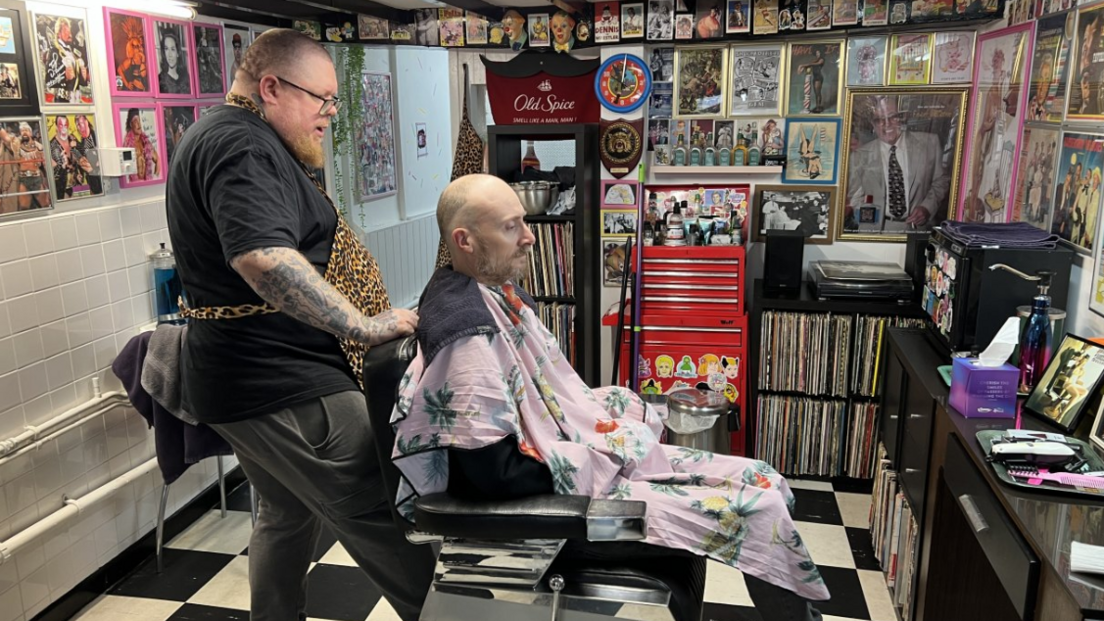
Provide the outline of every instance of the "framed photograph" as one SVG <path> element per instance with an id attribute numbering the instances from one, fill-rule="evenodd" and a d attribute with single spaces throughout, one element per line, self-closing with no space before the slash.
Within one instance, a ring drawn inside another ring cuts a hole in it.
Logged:
<path id="1" fill-rule="evenodd" d="M 1024 405 L 1025 410 L 1060 429 L 1064 433 L 1070 433 L 1076 428 L 1088 402 L 1098 387 L 1101 379 L 1104 375 L 1104 348 L 1075 335 L 1066 334 L 1039 381 L 1030 394 Z"/>
<path id="2" fill-rule="evenodd" d="M 787 162 L 782 175 L 782 183 L 829 185 L 835 185 L 838 180 L 838 159 L 841 119 L 811 118 L 789 118 L 786 136 L 786 150 Z"/>
<path id="3" fill-rule="evenodd" d="M 621 39 L 639 39 L 644 37 L 645 32 L 644 7 L 644 3 L 622 3 L 621 7 Z"/>
<path id="4" fill-rule="evenodd" d="M 488 27 L 489 23 L 486 18 L 476 13 L 469 11 L 465 11 L 466 41 L 467 45 L 486 45 L 488 42 Z M 379 38 L 387 38 L 389 34 L 386 20 L 380 19 L 383 24 L 382 32 L 386 34 Z M 574 20 L 572 20 L 572 29 L 574 24 Z M 555 24 L 550 24 L 550 26 L 555 26 Z M 377 26 L 376 31 L 380 30 Z"/>
<path id="5" fill-rule="evenodd" d="M 652 77 L 654 82 L 669 82 L 673 80 L 674 76 L 674 47 L 655 47 L 652 51 L 651 57 L 649 61 L 649 67 L 652 72 Z"/>
<path id="6" fill-rule="evenodd" d="M 612 179 L 603 179 L 601 183 L 601 195 L 600 199 L 602 208 L 617 210 L 636 209 L 639 204 L 639 183 Z"/>
<path id="7" fill-rule="evenodd" d="M 190 59 L 188 30 L 189 25 L 182 22 L 153 19 L 153 32 L 156 43 L 156 65 L 158 72 L 156 81 L 158 98 L 168 98 L 189 99 L 194 97 L 194 92 L 189 64 Z"/>
<path id="8" fill-rule="evenodd" d="M 55 196 L 58 202 L 104 194 L 96 133 L 96 118 L 92 113 L 69 113 L 65 114 L 49 114 L 45 116 L 49 152 L 51 157 Z"/>
<path id="9" fill-rule="evenodd" d="M 104 12 L 106 32 L 108 39 L 107 51 L 108 55 L 108 67 L 113 73 L 110 89 L 112 97 L 134 96 L 151 98 L 155 95 L 154 76 L 150 64 L 152 58 L 149 54 L 151 41 L 149 17 L 143 15 L 105 6 Z"/>
<path id="10" fill-rule="evenodd" d="M 649 0 L 647 18 L 646 35 L 647 41 L 672 41 L 674 37 L 674 0 Z"/>
<path id="11" fill-rule="evenodd" d="M 725 16 L 726 0 L 696 0 L 695 5 L 695 39 L 706 40 L 722 38 L 725 34 Z"/>
<path id="12" fill-rule="evenodd" d="M 843 78 L 841 74 L 843 57 L 843 40 L 790 42 L 788 52 L 787 105 L 785 111 L 786 115 L 814 115 L 839 116 L 841 112 L 841 100 L 843 89 Z"/>
<path id="13" fill-rule="evenodd" d="M 620 41 L 620 2 L 596 2 L 594 6 L 594 39 L 595 43 L 615 43 Z"/>
<path id="14" fill-rule="evenodd" d="M 440 44 L 438 17 L 438 11 L 434 9 L 416 9 L 415 14 L 415 44 L 424 46 L 435 47 Z M 515 11 L 508 11 L 503 17 L 504 24 L 509 21 L 509 30 L 508 35 L 512 45 L 520 41 L 515 50 L 520 50 L 527 38 L 525 31 L 525 20 Z"/>
<path id="15" fill-rule="evenodd" d="M 931 36 L 928 32 L 918 34 L 894 34 L 891 40 L 891 47 L 889 77 L 889 86 L 923 85 L 928 83 L 931 65 Z"/>
<path id="16" fill-rule="evenodd" d="M 757 132 L 755 136 L 762 158 L 781 158 L 785 156 L 785 134 L 787 127 L 786 120 L 780 116 L 756 119 L 757 127 Z M 741 119 L 741 124 L 746 120 Z"/>
<path id="17" fill-rule="evenodd" d="M 1094 422 L 1089 435 L 1090 442 L 1100 449 L 1104 451 L 1104 400 L 1103 400 L 1098 408 Z M 1101 302 L 1104 303 L 1104 298 Z"/>
<path id="18" fill-rule="evenodd" d="M 616 238 L 602 238 L 603 254 L 603 287 L 620 287 L 625 274 L 625 267 L 628 263 L 627 240 L 626 236 Z"/>
<path id="19" fill-rule="evenodd" d="M 549 14 L 544 13 L 538 14 L 531 14 L 528 16 L 529 36 L 529 45 L 531 48 L 538 47 L 546 47 L 550 46 Z M 456 45 L 463 45 L 462 40 Z"/>
<path id="20" fill-rule="evenodd" d="M 232 87 L 235 76 L 246 50 L 251 44 L 253 38 L 247 28 L 225 23 L 223 30 L 224 48 L 224 61 L 226 65 L 226 88 L 228 92 Z"/>
<path id="21" fill-rule="evenodd" d="M 932 76 L 931 83 L 936 84 L 947 84 L 970 83 L 973 71 L 973 62 L 975 42 L 975 33 L 971 31 L 951 31 L 949 32 L 938 32 L 934 34 Z"/>
<path id="22" fill-rule="evenodd" d="M 726 34 L 733 34 L 746 33 L 750 32 L 751 19 L 750 18 L 750 11 L 752 0 L 727 0 L 726 21 Z"/>
<path id="23" fill-rule="evenodd" d="M 192 32 L 194 36 L 193 60 L 192 64 L 195 68 L 194 89 L 198 98 L 223 98 L 226 92 L 224 69 L 225 71 L 224 52 L 222 46 L 222 27 L 217 25 L 197 23 L 192 23 Z"/>
<path id="24" fill-rule="evenodd" d="M 1071 83 L 1069 87 L 1066 105 L 1067 120 L 1077 120 L 1100 121 L 1104 120 L 1104 39 L 1099 32 L 1104 23 L 1104 3 L 1079 10 L 1076 37 L 1073 42 Z"/>
<path id="25" fill-rule="evenodd" d="M 970 124 L 965 130 L 970 139 L 966 147 L 962 197 L 959 206 L 958 219 L 970 222 L 1007 222 L 1011 215 L 1011 192 L 1014 187 L 1020 137 L 1026 109 L 1028 60 L 1030 56 L 1032 24 L 1023 24 L 979 36 L 971 100 Z"/>
<path id="26" fill-rule="evenodd" d="M 158 105 L 159 110 L 158 115 L 161 120 L 162 132 L 165 144 L 165 167 L 167 172 L 170 166 L 176 149 L 186 130 L 192 126 L 198 118 L 196 105 L 168 103 L 162 103 Z"/>
<path id="27" fill-rule="evenodd" d="M 766 185 L 756 184 L 755 189 L 755 209 L 753 219 L 755 230 L 754 242 L 764 242 L 767 230 L 789 230 L 802 232 L 810 244 L 831 244 L 833 210 L 835 188 L 786 185 Z"/>
<path id="28" fill-rule="evenodd" d="M 945 219 L 956 199 L 958 185 L 952 181 L 959 177 L 966 101 L 966 89 L 914 87 L 890 89 L 854 89 L 850 91 L 844 128 L 840 199 L 836 239 L 876 241 L 905 241 L 907 234 L 927 231 Z M 899 176 L 898 183 L 891 183 L 889 178 Z M 904 158 L 897 156 L 898 150 L 904 150 Z"/>
<path id="29" fill-rule="evenodd" d="M 829 30 L 832 25 L 832 0 L 807 0 L 806 7 L 806 31 Z"/>
<path id="30" fill-rule="evenodd" d="M 1076 15 L 1072 11 L 1065 14 L 1040 19 L 1037 24 L 1029 81 L 1028 96 L 1027 120 L 1060 123 L 1063 119 L 1066 106 L 1067 88 L 1070 74 L 1069 60 Z"/>
<path id="31" fill-rule="evenodd" d="M 649 118 L 648 123 L 648 150 L 654 150 L 658 146 L 671 146 L 670 133 L 670 120 L 663 118 Z"/>
<path id="32" fill-rule="evenodd" d="M 87 27 L 84 18 L 32 13 L 37 47 L 35 56 L 38 78 L 42 92 L 42 102 L 44 106 L 59 105 L 94 105 L 91 70 L 89 63 Z"/>
<path id="33" fill-rule="evenodd" d="M 1055 169 L 1061 142 L 1060 130 L 1055 126 L 1036 124 L 1029 124 L 1024 127 L 1021 143 L 1023 151 L 1020 160 L 1012 216 L 1012 222 L 1026 222 L 1047 232 L 1050 228 L 1055 192 L 1053 187 L 1057 173 Z"/>
<path id="34" fill-rule="evenodd" d="M 164 141 L 161 122 L 159 118 L 157 103 L 114 103 L 116 144 L 121 147 L 135 149 L 134 157 L 136 164 L 136 173 L 119 178 L 122 188 L 136 187 L 164 183 L 166 176 L 166 167 L 163 154 Z"/>
<path id="35" fill-rule="evenodd" d="M 362 203 L 397 193 L 397 162 L 393 123 L 393 94 L 390 73 L 363 72 L 362 77 L 362 104 L 365 114 L 363 119 L 357 121 L 353 129 L 355 146 L 350 156 L 356 158 L 353 162 L 353 197 L 355 202 Z"/>
<path id="36" fill-rule="evenodd" d="M 877 26 L 884 26 L 888 24 L 889 18 L 889 0 L 864 0 L 862 23 L 864 27 Z"/>
<path id="37" fill-rule="evenodd" d="M 53 209 L 54 205 L 50 183 L 49 161 L 46 156 L 41 121 L 38 116 L 0 119 L 0 216 Z"/>
<path id="38" fill-rule="evenodd" d="M 847 86 L 852 87 L 875 86 L 885 86 L 886 56 L 888 38 L 884 36 L 872 36 L 870 37 L 852 37 L 848 39 L 847 60 Z"/>
<path id="39" fill-rule="evenodd" d="M 673 112 L 673 82 L 655 82 L 650 96 L 649 107 L 649 116 L 670 117 Z"/>
<path id="40" fill-rule="evenodd" d="M 40 110 L 40 102 L 36 84 L 34 58 L 36 54 L 32 39 L 27 33 L 27 15 L 24 3 L 11 0 L 0 0 L 0 114 L 11 116 L 37 116 Z"/>
<path id="41" fill-rule="evenodd" d="M 727 48 L 723 46 L 695 46 L 693 47 L 675 47 L 675 64 L 676 68 L 674 100 L 674 117 L 724 117 L 728 90 L 727 78 L 729 74 Z"/>
<path id="42" fill-rule="evenodd" d="M 358 38 L 361 40 L 389 40 L 389 32 L 388 21 L 385 19 L 364 14 L 358 14 Z"/>
<path id="43" fill-rule="evenodd" d="M 638 210 L 621 210 L 601 209 L 602 223 L 602 237 L 618 237 L 625 238 L 635 236 L 637 231 L 637 224 Z"/>
<path id="44" fill-rule="evenodd" d="M 754 0 L 753 17 L 753 34 L 757 35 L 770 34 L 774 34 L 778 32 L 780 28 L 779 19 L 779 0 Z"/>
<path id="45" fill-rule="evenodd" d="M 782 94 L 780 76 L 785 75 L 784 48 L 783 44 L 769 44 L 767 45 L 736 45 L 731 47 L 731 98 L 729 104 L 729 116 L 757 115 L 775 115 L 781 113 Z"/>
<path id="46" fill-rule="evenodd" d="M 1055 190 L 1051 231 L 1082 254 L 1091 255 L 1095 246 L 1101 195 L 1101 176 L 1104 169 L 1104 134 L 1098 134 L 1064 131 L 1061 138 L 1061 148 L 1057 161 L 1057 175 L 1054 179 Z"/>
<path id="47" fill-rule="evenodd" d="M 835 26 L 850 26 L 857 25 L 859 21 L 859 4 L 858 0 L 835 0 L 833 7 L 832 24 Z"/>

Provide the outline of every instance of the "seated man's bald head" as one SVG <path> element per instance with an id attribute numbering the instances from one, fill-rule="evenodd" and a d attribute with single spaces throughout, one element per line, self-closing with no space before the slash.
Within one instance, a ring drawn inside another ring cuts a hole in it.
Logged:
<path id="1" fill-rule="evenodd" d="M 437 217 L 440 232 L 449 249 L 454 270 L 467 275 L 486 285 L 500 285 L 520 278 L 526 269 L 528 253 L 536 239 L 524 221 L 525 212 L 516 193 L 507 183 L 492 175 L 478 174 L 464 176 L 450 183 L 439 199 Z"/>
<path id="2" fill-rule="evenodd" d="M 451 244 L 452 231 L 459 227 L 474 228 L 481 215 L 488 195 L 495 190 L 513 192 L 509 185 L 495 176 L 483 174 L 471 174 L 459 178 L 449 184 L 440 197 L 437 210 L 437 221 L 442 238 Z"/>

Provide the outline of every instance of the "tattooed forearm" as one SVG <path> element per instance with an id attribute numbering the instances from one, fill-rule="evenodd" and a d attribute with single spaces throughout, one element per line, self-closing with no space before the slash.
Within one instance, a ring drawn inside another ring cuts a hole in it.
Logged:
<path id="1" fill-rule="evenodd" d="M 297 250 L 286 248 L 266 248 L 243 253 L 232 260 L 231 265 L 246 281 L 262 299 L 293 318 L 340 337 L 369 344 L 375 344 L 385 339 L 396 330 L 397 320 L 392 310 L 373 318 L 367 317 L 321 276 L 313 265 Z"/>

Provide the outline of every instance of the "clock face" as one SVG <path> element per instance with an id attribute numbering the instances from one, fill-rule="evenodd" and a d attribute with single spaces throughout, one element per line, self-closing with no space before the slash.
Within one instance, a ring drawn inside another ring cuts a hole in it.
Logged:
<path id="1" fill-rule="evenodd" d="M 650 69 L 644 61 L 636 56 L 628 54 L 619 54 L 608 59 L 600 68 L 595 80 L 595 89 L 601 103 L 607 109 L 617 112 L 630 112 L 640 107 L 649 95 L 652 87 L 652 77 Z"/>

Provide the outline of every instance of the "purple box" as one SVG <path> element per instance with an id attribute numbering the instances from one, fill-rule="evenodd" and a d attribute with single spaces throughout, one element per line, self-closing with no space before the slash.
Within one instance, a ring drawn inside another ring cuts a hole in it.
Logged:
<path id="1" fill-rule="evenodd" d="M 954 358 L 950 394 L 950 405 L 966 418 L 1014 418 L 1016 414 L 1019 369 L 1009 364 L 1004 364 L 998 367 L 981 367 L 977 358 Z"/>

